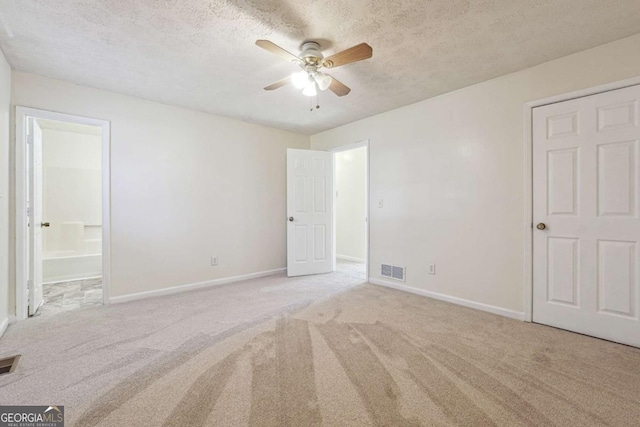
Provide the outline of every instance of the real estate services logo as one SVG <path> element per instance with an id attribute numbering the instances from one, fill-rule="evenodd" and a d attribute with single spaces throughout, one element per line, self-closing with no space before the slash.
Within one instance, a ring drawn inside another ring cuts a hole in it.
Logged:
<path id="1" fill-rule="evenodd" d="M 64 406 L 0 406 L 0 427 L 64 427 Z"/>

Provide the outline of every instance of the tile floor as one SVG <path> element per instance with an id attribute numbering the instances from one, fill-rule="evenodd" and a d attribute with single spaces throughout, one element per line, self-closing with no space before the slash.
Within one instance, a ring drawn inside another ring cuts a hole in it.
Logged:
<path id="1" fill-rule="evenodd" d="M 75 309 L 103 304 L 102 283 L 102 278 L 89 279 L 43 284 L 43 290 L 44 302 L 36 314 L 38 316 L 49 316 Z"/>

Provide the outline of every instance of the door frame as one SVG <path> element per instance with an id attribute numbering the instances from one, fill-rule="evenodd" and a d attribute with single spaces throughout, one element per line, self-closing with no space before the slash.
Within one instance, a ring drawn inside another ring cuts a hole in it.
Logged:
<path id="1" fill-rule="evenodd" d="M 365 222 L 366 226 L 365 233 L 365 259 L 366 281 L 369 282 L 370 258 L 370 141 L 368 139 L 329 149 L 328 151 L 332 153 L 333 165 L 333 195 L 334 199 L 333 210 L 333 224 L 332 228 L 333 238 L 333 269 L 335 272 L 337 263 L 336 258 L 337 253 L 336 236 L 336 205 L 335 201 L 336 187 L 336 177 L 335 156 L 337 153 L 363 147 L 366 147 L 365 164 Z"/>
<path id="2" fill-rule="evenodd" d="M 28 316 L 28 292 L 27 285 L 29 256 L 27 252 L 28 229 L 27 224 L 27 189 L 28 158 L 26 125 L 29 117 L 62 121 L 100 127 L 102 131 L 102 273 L 103 305 L 109 305 L 111 261 L 110 252 L 111 245 L 110 238 L 111 234 L 110 209 L 110 121 L 85 117 L 19 106 L 15 106 L 15 244 L 15 287 L 16 321 L 25 320 Z"/>
<path id="3" fill-rule="evenodd" d="M 523 223 L 524 235 L 524 322 L 533 322 L 533 266 L 534 262 L 533 255 L 533 173 L 533 109 L 539 107 L 620 89 L 640 84 L 640 76 L 619 81 L 604 84 L 567 93 L 527 102 L 524 106 L 524 143 L 525 147 L 524 154 L 524 219 Z"/>

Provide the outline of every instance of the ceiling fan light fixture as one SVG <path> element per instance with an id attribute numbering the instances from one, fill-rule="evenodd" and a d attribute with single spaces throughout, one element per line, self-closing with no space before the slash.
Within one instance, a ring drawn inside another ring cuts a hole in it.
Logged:
<path id="1" fill-rule="evenodd" d="M 314 76 L 314 79 L 317 84 L 319 89 L 322 91 L 326 90 L 330 85 L 332 80 L 331 76 L 321 72 L 317 72 Z"/>
<path id="2" fill-rule="evenodd" d="M 310 80 L 303 90 L 302 94 L 309 97 L 312 97 L 317 95 L 316 85 L 315 81 L 311 80 Z"/>
<path id="3" fill-rule="evenodd" d="M 298 89 L 302 89 L 306 87 L 308 84 L 309 80 L 309 76 L 307 72 L 303 70 L 292 74 L 291 77 L 292 84 Z"/>
<path id="4" fill-rule="evenodd" d="M 341 97 L 350 93 L 350 89 L 338 80 L 327 74 L 317 71 L 324 68 L 331 69 L 371 58 L 374 50 L 366 43 L 362 43 L 340 52 L 336 53 L 325 58 L 320 49 L 319 43 L 312 40 L 304 42 L 300 54 L 297 56 L 268 40 L 261 39 L 256 41 L 257 46 L 291 63 L 298 65 L 302 70 L 265 87 L 264 90 L 271 91 L 292 83 L 298 90 L 302 90 L 305 96 L 317 96 L 317 89 L 324 90 L 328 89 L 332 92 Z"/>

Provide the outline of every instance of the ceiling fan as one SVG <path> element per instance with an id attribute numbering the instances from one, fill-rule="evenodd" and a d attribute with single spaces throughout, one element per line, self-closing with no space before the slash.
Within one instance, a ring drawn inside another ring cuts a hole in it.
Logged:
<path id="1" fill-rule="evenodd" d="M 335 68 L 372 57 L 372 48 L 365 42 L 325 58 L 321 53 L 319 43 L 312 41 L 307 41 L 302 44 L 302 52 L 296 56 L 268 40 L 257 40 L 256 45 L 278 56 L 299 66 L 302 70 L 263 88 L 267 90 L 275 90 L 291 82 L 297 89 L 302 89 L 302 93 L 307 96 L 317 96 L 317 88 L 323 91 L 327 88 L 339 96 L 347 95 L 350 91 L 348 87 L 330 75 L 319 70 Z"/>

